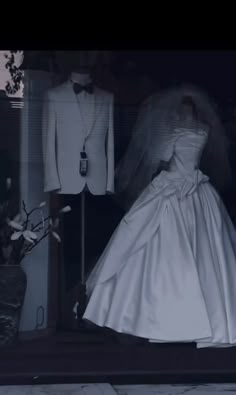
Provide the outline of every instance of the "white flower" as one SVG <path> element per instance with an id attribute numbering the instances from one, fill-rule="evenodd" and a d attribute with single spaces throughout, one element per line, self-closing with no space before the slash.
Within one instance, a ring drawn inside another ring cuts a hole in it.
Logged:
<path id="1" fill-rule="evenodd" d="M 16 215 L 13 219 L 13 221 L 19 223 L 17 224 L 22 224 L 22 220 L 21 215 L 20 213 Z"/>
<path id="2" fill-rule="evenodd" d="M 45 207 L 46 206 L 46 202 L 44 201 L 40 203 L 38 207 L 41 208 Z"/>
<path id="3" fill-rule="evenodd" d="M 29 230 L 25 230 L 23 233 L 23 235 L 26 239 L 26 237 L 31 239 L 36 240 L 37 238 L 37 234 Z"/>
<path id="4" fill-rule="evenodd" d="M 67 213 L 71 211 L 71 207 L 68 205 L 66 206 L 60 210 L 60 213 Z"/>
<path id="5" fill-rule="evenodd" d="M 22 236 L 23 232 L 21 231 L 17 231 L 19 232 L 14 232 L 11 236 L 11 240 L 15 241 L 16 240 L 17 240 Z"/>
<path id="6" fill-rule="evenodd" d="M 60 222 L 59 218 L 56 218 L 53 223 L 53 227 L 56 228 L 58 227 Z"/>
<path id="7" fill-rule="evenodd" d="M 18 222 L 13 220 L 8 220 L 7 222 L 9 226 L 16 230 L 22 231 L 23 230 L 23 226 Z"/>
<path id="8" fill-rule="evenodd" d="M 60 243 L 61 241 L 61 239 L 59 235 L 54 231 L 52 231 L 52 234 L 55 239 Z"/>
<path id="9" fill-rule="evenodd" d="M 7 178 L 6 181 L 6 187 L 8 191 L 10 189 L 12 185 L 12 181 L 11 178 Z"/>
<path id="10" fill-rule="evenodd" d="M 34 244 L 34 240 L 32 240 L 32 239 L 28 237 L 23 234 L 24 237 L 26 241 L 30 243 L 30 244 Z"/>
<path id="11" fill-rule="evenodd" d="M 14 232 L 11 236 L 11 240 L 16 241 L 14 240 L 18 240 L 22 235 L 24 238 L 24 239 L 32 244 L 35 242 L 33 241 L 37 239 L 37 235 L 33 232 L 29 230 L 24 230 L 26 231 L 20 231 Z"/>

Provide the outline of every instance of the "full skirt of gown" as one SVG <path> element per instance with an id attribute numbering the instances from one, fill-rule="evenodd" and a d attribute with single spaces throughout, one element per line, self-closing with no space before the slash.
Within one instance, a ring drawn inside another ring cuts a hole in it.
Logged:
<path id="1" fill-rule="evenodd" d="M 151 342 L 196 342 L 198 347 L 226 347 L 236 344 L 236 234 L 235 229 L 220 197 L 207 178 L 200 170 L 196 170 L 185 176 L 178 173 L 164 171 L 151 182 L 119 224 L 97 264 L 87 280 L 87 288 L 89 299 L 83 318 L 103 327 L 107 327 L 119 332 L 133 335 L 147 339 Z"/>

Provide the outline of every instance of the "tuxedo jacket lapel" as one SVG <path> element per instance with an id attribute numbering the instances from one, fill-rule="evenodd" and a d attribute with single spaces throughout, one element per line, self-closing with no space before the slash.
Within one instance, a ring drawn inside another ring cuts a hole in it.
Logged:
<path id="1" fill-rule="evenodd" d="M 79 107 L 79 103 L 73 90 L 73 86 L 69 80 L 66 85 L 66 101 L 68 98 L 68 105 L 70 105 L 70 110 L 71 116 L 79 122 L 77 123 L 86 127 L 82 129 L 85 136 L 89 136 L 93 132 L 95 125 L 97 119 L 103 108 L 104 104 L 104 96 L 99 88 L 95 87 L 94 90 L 94 99 L 91 103 L 88 113 L 86 121 L 86 125 L 84 125 L 84 119 L 82 117 L 83 115 L 86 116 L 86 114 L 82 114 L 81 110 L 83 110 Z"/>
<path id="2" fill-rule="evenodd" d="M 68 108 L 67 111 L 70 117 L 74 120 L 74 124 L 76 125 L 80 125 L 81 127 L 82 132 L 86 137 L 86 131 L 84 127 L 84 123 L 81 115 L 81 111 L 80 111 L 78 102 L 75 94 L 73 90 L 73 86 L 69 80 L 66 84 L 65 95 L 65 105 L 69 107 Z"/>
<path id="3" fill-rule="evenodd" d="M 99 89 L 95 87 L 93 97 L 93 101 L 91 101 L 91 105 L 89 109 L 88 110 L 88 120 L 87 124 L 89 125 L 87 129 L 87 136 L 89 137 L 93 132 L 95 128 L 96 122 L 98 120 L 99 116 L 102 111 L 104 103 L 104 97 Z"/>
<path id="4" fill-rule="evenodd" d="M 103 108 L 104 102 L 104 96 L 99 89 L 95 87 L 94 91 L 95 99 L 95 120 L 97 119 L 99 115 Z"/>

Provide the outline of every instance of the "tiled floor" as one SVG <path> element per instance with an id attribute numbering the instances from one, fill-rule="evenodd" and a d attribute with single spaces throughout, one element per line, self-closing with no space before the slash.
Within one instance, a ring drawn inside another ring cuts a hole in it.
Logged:
<path id="1" fill-rule="evenodd" d="M 0 395 L 115 395 L 118 393 L 108 384 L 64 384 L 58 385 L 45 385 L 27 386 L 21 385 L 23 386 L 0 386 Z"/>
<path id="2" fill-rule="evenodd" d="M 0 386 L 0 395 L 185 395 L 183 394 L 190 395 L 231 395 L 236 394 L 236 384 L 216 384 L 194 385 L 134 385 L 112 386 L 109 384 L 72 384 L 58 385 L 53 385 L 20 386 Z"/>
<path id="3" fill-rule="evenodd" d="M 236 384 L 206 384 L 204 385 L 148 385 L 126 386 L 121 386 L 113 387 L 118 395 L 184 395 L 182 394 L 191 395 L 218 395 L 222 394 L 227 395 L 231 395 L 236 394 Z"/>

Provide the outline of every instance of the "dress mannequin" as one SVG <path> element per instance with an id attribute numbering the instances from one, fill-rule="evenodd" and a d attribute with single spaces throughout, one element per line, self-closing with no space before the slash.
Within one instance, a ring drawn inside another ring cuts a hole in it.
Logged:
<path id="1" fill-rule="evenodd" d="M 236 267 L 236 231 L 217 191 L 210 182 L 209 176 L 200 171 L 201 157 L 207 152 L 208 156 L 205 163 L 209 163 L 209 171 L 215 168 L 215 180 L 220 184 L 222 174 L 230 176 L 227 154 L 227 136 L 210 99 L 195 87 L 182 86 L 163 92 L 161 97 L 150 97 L 146 103 L 138 120 L 133 141 L 132 160 L 128 157 L 124 162 L 124 172 L 120 170 L 121 185 L 130 197 L 129 181 L 138 193 L 161 160 L 168 163 L 168 169 L 162 171 L 143 189 L 121 221 L 96 264 L 87 281 L 89 301 L 83 318 L 101 327 L 146 339 L 150 342 L 160 343 L 195 342 L 198 348 L 213 347 L 227 347 L 236 345 L 236 315 L 234 306 L 236 297 L 235 271 Z M 133 178 L 139 178 L 134 185 Z M 222 173 L 218 176 L 220 168 Z"/>
<path id="2" fill-rule="evenodd" d="M 76 83 L 83 87 L 92 84 L 92 80 L 90 72 L 91 65 L 87 56 L 83 55 L 80 59 L 79 65 L 73 67 L 66 82 L 47 92 L 44 103 L 43 132 L 44 176 L 44 192 L 53 192 L 65 195 L 65 197 L 72 196 L 75 202 L 75 195 L 79 195 L 80 205 L 80 219 L 76 218 L 78 228 L 80 224 L 81 263 L 79 296 L 78 300 L 79 304 L 79 319 L 84 308 L 85 298 L 85 201 L 90 195 L 99 196 L 114 193 L 114 153 L 113 118 L 113 95 L 93 85 L 91 92 L 86 90 L 76 91 Z M 72 207 L 72 215 L 75 215 Z"/>

